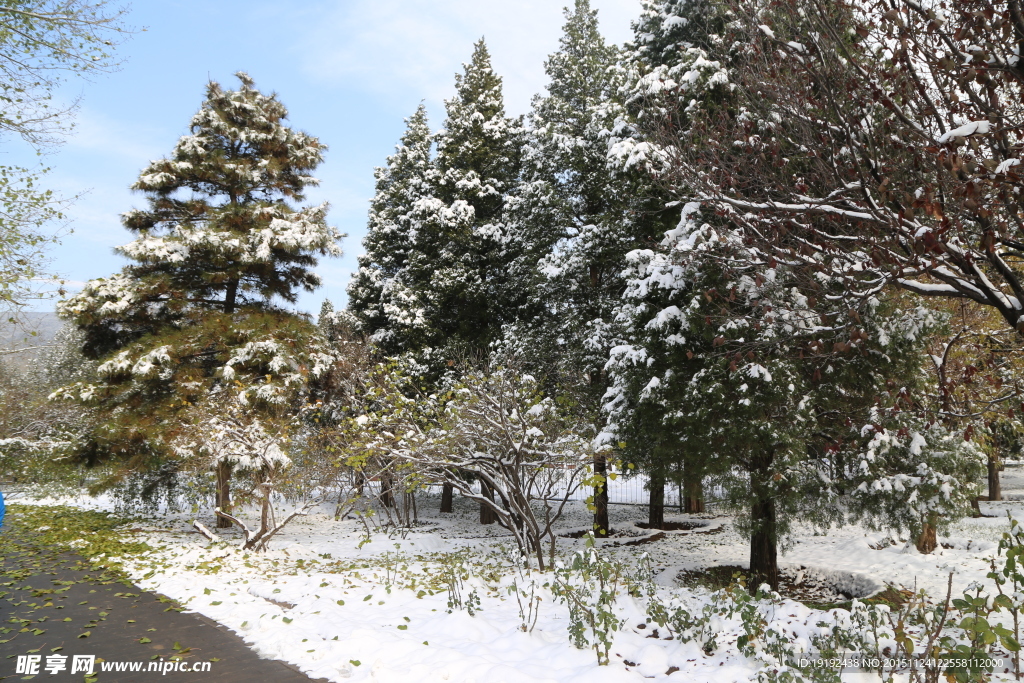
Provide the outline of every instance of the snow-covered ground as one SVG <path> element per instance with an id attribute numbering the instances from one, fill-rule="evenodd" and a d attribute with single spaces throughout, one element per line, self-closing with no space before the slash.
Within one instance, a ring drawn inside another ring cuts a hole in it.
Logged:
<path id="1" fill-rule="evenodd" d="M 261 554 L 241 552 L 236 531 L 223 532 L 224 543 L 211 543 L 191 529 L 189 515 L 169 515 L 153 521 L 152 532 L 138 531 L 158 551 L 125 567 L 140 586 L 165 594 L 235 631 L 263 656 L 285 660 L 313 676 L 331 680 L 402 681 L 637 681 L 651 677 L 687 681 L 750 681 L 759 667 L 726 645 L 739 634 L 728 632 L 714 655 L 706 656 L 696 644 L 655 637 L 641 610 L 628 597 L 619 601 L 620 616 L 627 621 L 611 647 L 611 665 L 599 668 L 594 651 L 577 649 L 570 642 L 568 609 L 542 587 L 539 617 L 532 632 L 522 631 L 519 603 L 508 589 L 516 574 L 509 557 L 511 539 L 499 526 L 479 526 L 476 509 L 458 500 L 455 514 L 440 515 L 435 497 L 418 502 L 421 526 L 406 534 L 367 534 L 359 520 L 334 521 L 326 509 L 295 521 L 272 541 L 270 550 Z M 948 574 L 954 572 L 954 594 L 985 577 L 1009 511 L 1024 521 L 1024 477 L 1021 470 L 1008 468 L 1003 483 L 1009 502 L 981 504 L 990 517 L 960 521 L 933 555 L 921 555 L 909 544 L 885 544 L 886 535 L 851 525 L 822 534 L 799 524 L 781 564 L 804 575 L 830 579 L 850 593 L 869 593 L 891 583 L 943 597 Z M 639 545 L 623 545 L 653 534 L 632 524 L 643 520 L 645 507 L 612 505 L 612 527 L 629 535 L 597 543 L 601 554 L 635 566 L 643 553 L 648 553 L 662 594 L 700 603 L 708 592 L 675 585 L 678 572 L 716 565 L 746 565 L 748 546 L 724 515 L 667 515 L 670 520 L 700 522 L 704 528 L 665 533 L 663 538 Z M 450 609 L 443 574 L 458 552 L 467 550 L 465 594 L 475 590 L 480 600 L 479 610 Z M 826 614 L 787 600 L 780 618 L 788 630 L 805 637 Z M 561 525 L 562 532 L 586 529 L 591 518 L 583 504 L 575 502 Z M 583 546 L 584 540 L 559 537 L 557 554 L 564 559 Z"/>

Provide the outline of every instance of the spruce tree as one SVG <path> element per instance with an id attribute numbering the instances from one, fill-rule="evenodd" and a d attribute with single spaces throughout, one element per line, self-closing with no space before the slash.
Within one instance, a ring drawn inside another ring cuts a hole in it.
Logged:
<path id="1" fill-rule="evenodd" d="M 302 202 L 304 190 L 318 182 L 309 174 L 320 164 L 325 146 L 315 138 L 285 126 L 287 111 L 274 95 L 261 94 L 247 75 L 239 72 L 240 89 L 228 92 L 212 81 L 200 111 L 192 118 L 190 133 L 179 140 L 170 157 L 151 162 L 132 187 L 147 196 L 149 208 L 127 211 L 122 222 L 137 238 L 117 250 L 133 262 L 116 275 L 88 282 L 82 292 L 63 303 L 58 312 L 83 330 L 86 357 L 99 359 L 99 381 L 66 386 L 57 394 L 95 404 L 104 418 L 78 453 L 89 463 L 116 457 L 126 460 L 126 472 L 152 468 L 180 456 L 171 446 L 174 437 L 204 405 L 229 389 L 248 407 L 270 413 L 286 411 L 329 366 L 331 357 L 311 322 L 278 306 L 274 301 L 295 302 L 298 289 L 313 290 L 320 281 L 310 270 L 319 255 L 338 255 L 339 232 L 325 222 L 327 204 L 294 208 L 289 202 Z M 223 464 L 218 470 L 218 505 L 228 510 L 230 467 Z"/>

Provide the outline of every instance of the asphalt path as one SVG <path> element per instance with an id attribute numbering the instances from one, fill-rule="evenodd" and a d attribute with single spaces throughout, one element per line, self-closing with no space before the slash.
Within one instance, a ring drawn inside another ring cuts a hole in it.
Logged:
<path id="1" fill-rule="evenodd" d="M 169 598 L 140 589 L 118 575 L 92 569 L 82 557 L 69 553 L 26 548 L 25 552 L 9 551 L 0 559 L 0 680 L 79 681 L 106 683 L 133 683 L 149 681 L 190 681 L 194 683 L 310 683 L 311 679 L 281 661 L 261 659 L 235 634 L 200 615 L 186 613 Z M 90 656 L 94 658 L 93 675 L 86 674 Z"/>

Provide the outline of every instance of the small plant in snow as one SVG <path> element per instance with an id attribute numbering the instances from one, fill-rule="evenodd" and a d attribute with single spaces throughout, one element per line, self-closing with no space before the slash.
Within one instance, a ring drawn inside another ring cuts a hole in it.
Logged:
<path id="1" fill-rule="evenodd" d="M 550 584 L 546 582 L 541 584 L 538 573 L 534 572 L 530 566 L 529 557 L 518 551 L 511 553 L 512 566 L 515 572 L 515 576 L 508 588 L 508 593 L 516 598 L 521 622 L 519 629 L 530 634 L 535 627 L 539 616 L 540 604 L 543 600 L 539 592 Z"/>
<path id="2" fill-rule="evenodd" d="M 462 552 L 446 554 L 442 561 L 442 568 L 441 577 L 446 587 L 448 594 L 447 610 L 450 614 L 454 609 L 465 609 L 470 616 L 474 616 L 481 608 L 481 601 L 475 586 L 466 593 L 466 583 L 471 577 L 467 562 L 467 552 Z"/>
<path id="3" fill-rule="evenodd" d="M 997 568 L 994 558 L 988 578 L 993 579 L 998 595 L 993 601 L 994 604 L 998 603 L 1009 611 L 1012 618 L 1013 627 L 1012 646 L 1007 646 L 1013 655 L 1016 678 L 1020 680 L 1020 644 L 1021 614 L 1024 609 L 1024 568 L 1020 565 L 1024 557 L 1024 528 L 1013 518 L 1009 516 L 1010 530 L 1003 533 L 999 546 L 999 552 L 1006 557 L 1002 568 Z"/>
<path id="4" fill-rule="evenodd" d="M 615 603 L 626 580 L 626 571 L 622 566 L 599 555 L 594 546 L 594 537 L 592 533 L 587 536 L 585 550 L 576 553 L 569 566 L 556 563 L 552 588 L 556 596 L 568 606 L 570 617 L 569 634 L 574 645 L 579 649 L 593 648 L 597 655 L 599 665 L 607 665 L 614 634 L 620 630 L 624 622 L 615 612 Z"/>

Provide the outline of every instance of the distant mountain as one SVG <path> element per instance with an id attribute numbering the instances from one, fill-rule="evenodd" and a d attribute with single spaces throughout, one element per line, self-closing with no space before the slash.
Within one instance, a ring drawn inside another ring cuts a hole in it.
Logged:
<path id="1" fill-rule="evenodd" d="M 34 312 L 21 313 L 23 325 L 13 325 L 5 320 L 0 322 L 0 350 L 9 350 L 26 349 L 22 352 L 13 354 L 3 354 L 3 361 L 15 367 L 20 367 L 29 361 L 37 357 L 41 348 L 51 343 L 64 322 L 57 317 L 56 313 Z"/>

